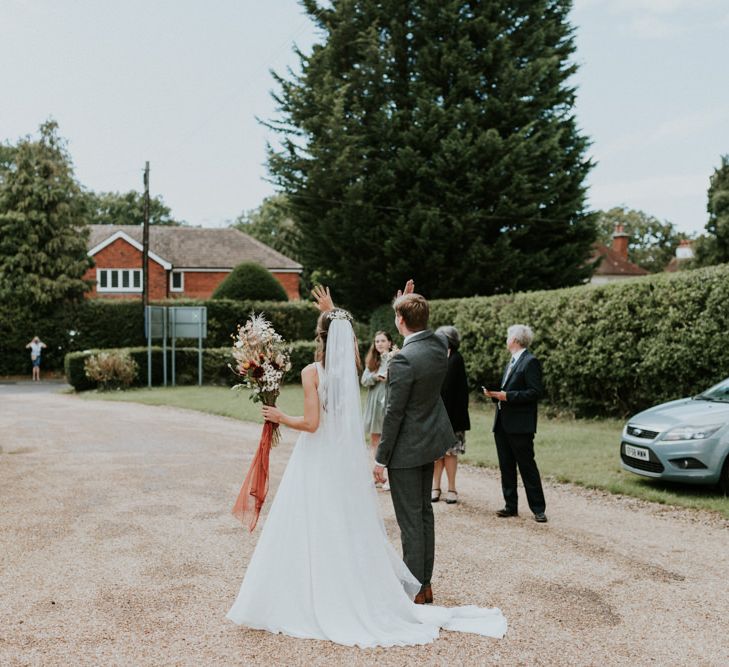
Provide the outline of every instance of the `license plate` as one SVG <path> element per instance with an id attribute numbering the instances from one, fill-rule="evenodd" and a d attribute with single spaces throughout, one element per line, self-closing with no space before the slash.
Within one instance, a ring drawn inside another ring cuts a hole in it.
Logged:
<path id="1" fill-rule="evenodd" d="M 649 461 L 649 450 L 625 444 L 625 455 L 629 457 L 642 460 Z"/>

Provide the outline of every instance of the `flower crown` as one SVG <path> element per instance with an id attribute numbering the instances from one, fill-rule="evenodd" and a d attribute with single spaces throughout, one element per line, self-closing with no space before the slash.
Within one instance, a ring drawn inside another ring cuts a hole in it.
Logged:
<path id="1" fill-rule="evenodd" d="M 340 309 L 335 309 L 327 313 L 327 318 L 330 320 L 346 320 L 351 323 L 353 320 L 352 316 L 347 311 Z"/>

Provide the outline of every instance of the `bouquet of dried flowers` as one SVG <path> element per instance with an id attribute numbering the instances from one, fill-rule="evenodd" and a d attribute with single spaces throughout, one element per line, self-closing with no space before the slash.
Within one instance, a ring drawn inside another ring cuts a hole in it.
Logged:
<path id="1" fill-rule="evenodd" d="M 239 326 L 235 336 L 232 352 L 236 364 L 230 368 L 243 380 L 234 389 L 252 389 L 250 398 L 254 401 L 273 406 L 280 393 L 281 382 L 286 372 L 291 369 L 290 348 L 281 336 L 265 318 L 263 314 L 252 314 L 244 326 Z"/>
<path id="2" fill-rule="evenodd" d="M 273 407 L 279 395 L 283 376 L 291 369 L 290 349 L 284 340 L 262 314 L 252 314 L 246 324 L 238 327 L 232 350 L 236 365 L 229 366 L 243 381 L 233 389 L 251 389 L 250 399 Z M 232 511 L 237 518 L 248 523 L 249 532 L 255 527 L 268 490 L 269 458 L 271 448 L 277 444 L 280 438 L 279 425 L 265 420 L 258 448 Z"/>

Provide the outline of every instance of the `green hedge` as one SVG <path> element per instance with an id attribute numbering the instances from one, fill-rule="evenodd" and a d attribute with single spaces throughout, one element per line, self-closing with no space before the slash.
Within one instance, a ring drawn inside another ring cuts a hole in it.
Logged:
<path id="1" fill-rule="evenodd" d="M 228 346 L 224 348 L 207 348 L 203 350 L 203 384 L 231 386 L 238 382 L 238 378 L 227 365 L 233 360 Z M 67 381 L 77 392 L 96 388 L 96 383 L 86 378 L 84 368 L 85 358 L 101 350 L 87 350 L 82 352 L 73 352 L 66 355 L 64 364 Z M 176 385 L 198 384 L 198 353 L 196 348 L 177 348 L 175 354 Z M 301 370 L 314 360 L 315 346 L 314 342 L 300 341 L 292 344 L 291 356 L 292 368 L 283 380 L 287 382 L 299 382 Z M 139 365 L 139 370 L 133 386 L 147 386 L 147 365 L 148 355 L 146 347 L 126 348 L 133 360 Z M 163 356 L 161 347 L 152 347 L 152 382 L 155 386 L 163 384 Z M 171 381 L 171 352 L 168 348 L 168 385 Z"/>
<path id="2" fill-rule="evenodd" d="M 11 307 L 3 305 L 0 315 L 0 375 L 30 374 L 30 355 L 24 346 L 37 334 L 48 346 L 43 355 L 43 369 L 62 369 L 65 355 L 70 352 L 91 349 L 123 348 L 146 345 L 143 329 L 143 310 L 140 300 L 95 299 L 76 304 L 68 304 L 43 312 Z M 309 302 L 243 302 L 227 300 L 171 300 L 157 305 L 206 306 L 208 310 L 208 336 L 204 343 L 207 348 L 224 347 L 229 345 L 237 324 L 242 324 L 252 311 L 265 313 L 276 329 L 288 340 L 313 340 L 318 312 Z M 186 341 L 179 341 L 181 347 Z"/>
<path id="3" fill-rule="evenodd" d="M 462 335 L 461 349 L 473 389 L 482 384 L 498 382 L 508 357 L 505 347 L 506 328 L 513 323 L 528 323 L 534 330 L 536 338 L 532 348 L 543 364 L 548 404 L 580 416 L 625 415 L 661 402 L 695 394 L 729 375 L 729 265 L 654 276 L 600 286 L 584 286 L 558 290 L 489 297 L 435 301 L 431 302 L 431 326 L 454 324 Z"/>
<path id="4" fill-rule="evenodd" d="M 313 340 L 319 311 L 309 302 L 304 301 L 280 302 L 270 301 L 264 302 L 221 300 L 203 301 L 177 300 L 167 302 L 161 305 L 196 306 L 206 306 L 208 315 L 208 337 L 204 345 L 212 347 L 229 345 L 231 341 L 231 335 L 235 333 L 237 325 L 245 323 L 251 312 L 264 313 L 276 330 L 288 341 Z"/>

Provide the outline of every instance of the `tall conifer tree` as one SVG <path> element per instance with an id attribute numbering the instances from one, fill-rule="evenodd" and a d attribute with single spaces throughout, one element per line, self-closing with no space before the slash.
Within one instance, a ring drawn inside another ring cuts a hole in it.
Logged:
<path id="1" fill-rule="evenodd" d="M 593 221 L 585 214 L 585 178 L 592 164 L 584 157 L 588 142 L 577 128 L 573 110 L 575 91 L 568 81 L 577 69 L 570 59 L 574 51 L 573 30 L 568 21 L 571 0 L 333 0 L 330 7 L 303 0 L 322 37 L 308 57 L 301 53 L 301 74 L 277 78 L 280 117 L 270 125 L 281 133 L 281 148 L 269 152 L 269 168 L 279 187 L 287 194 L 300 234 L 300 256 L 315 275 L 333 285 L 345 303 L 361 311 L 388 300 L 394 287 L 414 276 L 419 291 L 433 298 L 563 286 L 578 283 L 590 274 L 585 261 L 595 234 Z"/>

